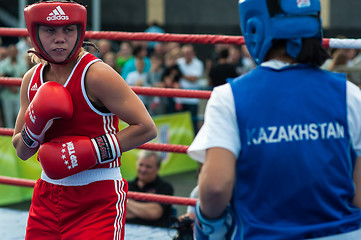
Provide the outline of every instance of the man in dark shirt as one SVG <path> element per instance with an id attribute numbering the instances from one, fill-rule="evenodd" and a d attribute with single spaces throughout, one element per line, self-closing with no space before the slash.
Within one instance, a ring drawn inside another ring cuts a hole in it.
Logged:
<path id="1" fill-rule="evenodd" d="M 139 154 L 137 162 L 137 177 L 128 183 L 129 187 L 129 191 L 168 195 L 173 195 L 173 189 L 172 185 L 161 178 L 158 175 L 162 159 L 160 152 L 155 152 L 142 150 Z M 153 202 L 147 202 L 137 201 L 129 199 L 127 205 L 126 223 L 130 223 L 163 227 L 169 227 L 171 223 L 169 218 L 172 214 L 172 205 Z"/>
<path id="2" fill-rule="evenodd" d="M 218 56 L 218 58 L 217 65 L 213 66 L 210 71 L 209 76 L 209 86 L 212 87 L 212 88 L 226 83 L 227 78 L 234 78 L 238 76 L 235 66 L 227 62 L 227 59 L 229 55 L 228 49 L 225 49 L 221 50 Z"/>

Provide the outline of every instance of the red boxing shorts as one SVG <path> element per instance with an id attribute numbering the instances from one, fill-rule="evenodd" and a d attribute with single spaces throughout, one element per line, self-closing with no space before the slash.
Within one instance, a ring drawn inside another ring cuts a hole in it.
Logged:
<path id="1" fill-rule="evenodd" d="M 103 180 L 80 186 L 71 186 L 55 185 L 39 179 L 36 183 L 31 204 L 26 232 L 25 240 L 44 240 L 55 239 L 74 240 L 72 239 L 87 240 L 124 240 L 124 231 L 128 185 L 126 180 Z"/>

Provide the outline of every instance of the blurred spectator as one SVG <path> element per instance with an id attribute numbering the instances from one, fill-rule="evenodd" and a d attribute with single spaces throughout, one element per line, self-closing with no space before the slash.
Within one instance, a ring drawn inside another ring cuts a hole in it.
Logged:
<path id="1" fill-rule="evenodd" d="M 149 27 L 145 30 L 145 32 L 152 33 L 163 33 L 165 32 L 163 28 L 161 28 L 158 22 L 155 21 L 151 23 Z"/>
<path id="2" fill-rule="evenodd" d="M 14 128 L 17 115 L 19 111 L 20 105 L 20 88 L 16 86 L 3 86 L 0 95 L 3 113 L 3 119 L 5 128 Z M 14 77 L 21 78 L 25 74 L 28 69 L 28 67 L 25 61 L 26 60 L 18 59 L 18 50 L 15 44 L 10 44 L 7 49 L 7 57 L 0 62 L 0 76 L 7 77 Z"/>
<path id="3" fill-rule="evenodd" d="M 253 61 L 248 52 L 246 45 L 239 46 L 233 45 L 229 47 L 229 53 L 228 62 L 236 67 L 236 71 L 238 75 L 241 75 L 248 72 L 252 69 L 256 67 Z"/>
<path id="4" fill-rule="evenodd" d="M 352 49 L 344 49 L 345 52 L 346 50 L 346 55 L 347 55 L 349 60 L 352 55 L 352 52 L 355 53 L 354 57 L 350 60 L 347 63 L 347 67 L 351 68 L 350 71 L 347 72 L 347 75 L 348 79 L 360 87 L 361 87 L 361 55 L 360 50 Z"/>
<path id="5" fill-rule="evenodd" d="M 174 48 L 172 49 L 166 53 L 164 59 L 164 63 L 165 67 L 172 67 L 172 66 L 177 64 L 177 61 L 180 57 L 181 59 L 181 52 L 180 48 Z"/>
<path id="6" fill-rule="evenodd" d="M 242 74 L 244 74 L 255 68 L 256 66 L 251 56 L 250 55 L 246 45 L 244 43 L 242 46 L 241 44 L 242 61 Z"/>
<path id="7" fill-rule="evenodd" d="M 237 74 L 239 75 L 243 74 L 243 67 L 242 54 L 240 46 L 232 46 L 229 48 L 229 52 L 228 63 L 232 64 L 236 69 Z"/>
<path id="8" fill-rule="evenodd" d="M 163 61 L 161 56 L 157 54 L 153 53 L 150 58 L 151 64 L 151 65 L 150 69 L 147 75 L 147 82 L 149 86 L 155 86 L 161 81 L 161 77 L 163 73 L 164 69 L 163 68 Z"/>
<path id="9" fill-rule="evenodd" d="M 104 60 L 104 58 L 105 54 L 112 51 L 112 47 L 111 47 L 112 45 L 110 40 L 104 39 L 102 39 L 98 41 L 97 45 L 99 53 L 98 52 L 98 57 L 103 60 Z"/>
<path id="10" fill-rule="evenodd" d="M 335 72 L 339 72 L 344 73 L 347 75 L 347 79 L 355 84 L 360 87 L 361 87 L 361 63 L 359 57 L 357 56 L 352 59 L 351 60 L 352 54 L 352 53 L 351 49 L 336 49 L 336 50 L 332 51 L 332 58 L 328 63 L 328 64 L 323 66 L 324 68 L 327 67 L 326 71 L 327 70 Z M 352 49 L 353 50 L 355 51 L 355 49 Z"/>
<path id="11" fill-rule="evenodd" d="M 18 50 L 18 59 L 22 61 L 28 57 L 28 50 L 32 48 L 33 47 L 29 36 L 25 37 L 22 37 L 16 44 L 16 46 Z"/>
<path id="12" fill-rule="evenodd" d="M 334 51 L 332 55 L 332 58 L 329 64 L 328 69 L 330 71 L 339 71 L 340 66 L 341 67 L 346 67 L 349 61 L 347 54 L 342 50 L 344 49 L 339 49 L 335 51 Z"/>
<path id="13" fill-rule="evenodd" d="M 161 78 L 164 70 L 163 68 L 163 64 L 162 57 L 157 54 L 154 51 L 150 58 L 151 62 L 151 67 L 148 73 L 147 72 L 146 80 L 147 86 L 152 87 L 157 87 L 161 81 Z M 159 97 L 147 96 L 148 100 L 147 100 L 150 104 L 148 110 L 151 115 L 155 115 L 162 114 L 164 113 L 163 109 L 161 105 L 161 98 Z"/>
<path id="14" fill-rule="evenodd" d="M 122 69 L 124 65 L 132 56 L 132 47 L 130 43 L 126 41 L 124 41 L 120 44 L 120 48 L 118 52 L 117 51 L 116 64 L 117 70 L 120 74 L 122 71 Z"/>
<path id="15" fill-rule="evenodd" d="M 199 90 L 199 85 L 200 79 L 203 75 L 204 67 L 202 62 L 198 59 L 194 50 L 193 45 L 187 44 L 181 48 L 182 57 L 177 60 L 177 63 L 181 71 L 182 75 L 180 79 L 180 85 L 182 89 L 195 90 Z M 193 126 L 195 135 L 198 131 L 198 108 L 199 98 L 180 98 L 180 102 L 182 105 L 182 111 L 188 111 L 191 113 Z"/>
<path id="16" fill-rule="evenodd" d="M 170 66 L 176 64 L 176 60 L 182 57 L 180 43 L 174 42 L 166 42 L 164 46 L 164 65 L 166 66 Z M 167 59 L 168 57 L 168 61 Z M 171 59 L 173 60 L 170 60 Z"/>
<path id="17" fill-rule="evenodd" d="M 176 42 L 168 42 L 166 43 L 165 44 L 165 50 L 166 52 L 170 52 L 174 49 L 178 49 L 180 52 L 181 47 L 180 43 Z"/>
<path id="18" fill-rule="evenodd" d="M 136 70 L 131 72 L 127 75 L 126 81 L 129 86 L 144 86 L 146 82 L 147 73 L 144 72 L 144 68 L 145 64 L 143 59 L 136 59 L 135 62 L 135 66 Z"/>
<path id="19" fill-rule="evenodd" d="M 166 68 L 165 69 L 162 75 L 161 80 L 156 86 L 158 87 L 167 88 L 175 88 L 179 89 L 180 87 L 179 80 L 181 76 L 181 73 L 179 68 L 178 65 L 173 65 Z M 161 111 L 161 113 L 173 113 L 177 111 L 181 110 L 181 104 L 179 98 L 167 97 L 161 97 L 163 98 L 159 98 L 158 97 Z"/>
<path id="20" fill-rule="evenodd" d="M 332 58 L 329 59 L 325 61 L 325 63 L 320 67 L 323 69 L 329 70 L 330 68 L 331 63 L 335 64 L 333 63 L 335 62 L 333 59 L 335 55 L 340 55 L 341 53 L 344 59 L 345 57 L 345 65 L 349 67 L 352 67 L 358 64 L 356 53 L 356 50 L 354 49 L 344 49 L 341 48 L 337 49 L 333 49 L 330 51 L 331 53 Z"/>
<path id="21" fill-rule="evenodd" d="M 165 33 L 164 29 L 160 27 L 160 25 L 155 21 L 151 23 L 151 25 L 143 32 L 150 33 Z M 157 42 L 149 41 L 147 45 L 148 52 L 149 54 L 153 53 L 154 47 L 160 42 Z"/>
<path id="22" fill-rule="evenodd" d="M 209 53 L 211 54 L 207 57 L 205 67 L 205 71 L 207 74 L 208 75 L 210 71 L 213 66 L 217 65 L 218 59 L 218 57 L 221 51 L 225 49 L 229 49 L 231 45 L 227 44 L 219 43 L 221 44 L 215 44 L 213 50 Z"/>
<path id="23" fill-rule="evenodd" d="M 212 88 L 226 83 L 227 78 L 234 78 L 238 76 L 235 66 L 227 62 L 227 61 L 229 54 L 228 49 L 224 49 L 219 52 L 217 64 L 211 68 L 209 75 L 209 86 L 212 87 Z"/>
<path id="24" fill-rule="evenodd" d="M 142 86 L 145 84 L 146 74 L 144 71 L 144 68 L 145 64 L 143 59 L 138 59 L 136 60 L 135 61 L 135 68 L 136 70 L 131 72 L 127 75 L 126 82 L 131 86 Z"/>
<path id="25" fill-rule="evenodd" d="M 144 66 L 143 72 L 148 72 L 150 68 L 151 65 L 149 57 L 147 57 L 147 51 L 144 45 L 142 44 L 138 44 L 140 45 L 136 45 L 133 49 L 133 55 L 124 65 L 122 70 L 121 75 L 124 79 L 126 79 L 128 74 L 136 70 L 136 65 L 135 67 L 136 60 L 143 60 L 145 65 Z"/>
<path id="26" fill-rule="evenodd" d="M 349 60 L 347 64 L 349 66 L 361 66 L 361 55 L 360 50 L 352 49 L 343 49 L 344 52 L 345 50 L 345 54 Z"/>
<path id="27" fill-rule="evenodd" d="M 110 51 L 106 53 L 105 53 L 103 57 L 104 64 L 105 63 L 106 63 L 110 66 L 115 70 L 117 71 L 116 62 L 116 54 L 114 52 Z"/>
<path id="28" fill-rule="evenodd" d="M 4 60 L 7 56 L 7 48 L 3 46 L 0 46 L 0 61 Z"/>
<path id="29" fill-rule="evenodd" d="M 163 62 L 164 58 L 164 57 L 166 53 L 166 47 L 165 43 L 161 42 L 157 43 L 154 47 L 152 54 L 149 55 L 153 55 L 154 54 L 159 56 L 159 58 L 160 56 Z"/>
<path id="30" fill-rule="evenodd" d="M 138 86 L 136 87 L 143 86 L 148 86 L 146 81 L 147 75 L 147 74 L 144 70 L 145 63 L 143 59 L 136 59 L 135 62 L 135 66 L 136 70 L 131 72 L 127 75 L 126 81 L 129 86 Z M 150 103 L 150 99 L 148 96 L 142 95 L 138 95 L 138 96 L 142 101 L 147 108 L 148 110 Z"/>
<path id="31" fill-rule="evenodd" d="M 180 88 L 180 85 L 179 80 L 182 75 L 178 65 L 174 65 L 167 67 L 164 71 L 161 78 L 161 81 L 158 86 L 165 88 Z"/>
<path id="32" fill-rule="evenodd" d="M 162 158 L 160 152 L 140 150 L 137 161 L 137 176 L 134 181 L 129 181 L 129 191 L 157 194 L 170 195 L 174 194 L 173 186 L 169 183 L 165 181 L 160 177 L 158 175 L 161 165 Z M 171 223 L 170 218 L 172 215 L 172 205 L 153 202 L 136 201 L 128 198 L 127 206 L 126 223 L 130 223 L 148 225 L 162 227 L 169 227 Z"/>

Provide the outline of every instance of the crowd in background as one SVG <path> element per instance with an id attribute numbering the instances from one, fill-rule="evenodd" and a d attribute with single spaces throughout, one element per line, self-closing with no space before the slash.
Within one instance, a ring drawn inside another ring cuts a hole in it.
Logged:
<path id="1" fill-rule="evenodd" d="M 120 42 L 103 39 L 93 41 L 99 49 L 89 48 L 87 50 L 114 68 L 130 86 L 136 86 L 170 88 L 198 90 L 210 90 L 214 87 L 225 83 L 228 78 L 233 78 L 249 71 L 255 67 L 254 63 L 250 57 L 245 45 L 240 46 L 227 44 L 216 44 L 206 59 L 200 59 L 197 53 L 196 45 L 170 42 L 122 41 Z M 26 52 L 32 47 L 29 38 L 20 38 L 18 42 L 10 44 L 0 44 L 0 76 L 21 78 L 29 68 L 33 66 Z M 195 133 L 197 132 L 202 121 L 203 112 L 199 110 L 199 99 L 158 97 L 139 95 L 151 115 L 155 115 L 186 111 L 191 112 Z M 331 58 L 321 67 L 327 70 L 346 73 L 349 80 L 361 87 L 361 54 L 355 49 L 330 49 Z M 13 128 L 20 105 L 19 92 L 19 87 L 13 86 L 0 86 L 0 127 Z"/>
<path id="2" fill-rule="evenodd" d="M 172 42 L 121 41 L 121 42 L 102 39 L 101 40 L 90 40 L 95 43 L 98 49 L 88 48 L 87 50 L 114 68 L 130 86 L 136 86 L 170 88 L 198 90 L 210 90 L 214 87 L 226 82 L 227 78 L 233 78 L 254 68 L 254 64 L 243 46 L 220 44 L 215 45 L 208 58 L 200 60 L 195 45 Z M 21 78 L 32 65 L 27 55 L 27 51 L 32 47 L 28 38 L 21 38 L 18 42 L 10 44 L 0 44 L 0 77 L 12 77 Z M 199 111 L 199 98 L 175 98 L 144 96 L 139 96 L 152 116 L 177 112 L 187 111 L 191 113 L 195 133 L 198 131 L 203 112 Z M 13 129 L 20 104 L 19 87 L 9 86 L 0 86 L 0 126 Z M 161 30 L 153 27 L 148 32 L 156 32 Z"/>
<path id="3" fill-rule="evenodd" d="M 170 42 L 122 41 L 120 42 L 103 39 L 93 41 L 99 49 L 89 48 L 87 50 L 114 68 L 130 86 L 139 86 L 197 90 L 210 90 L 214 87 L 225 83 L 228 78 L 233 78 L 249 71 L 256 66 L 250 57 L 245 45 L 240 46 L 227 44 L 216 44 L 206 59 L 200 59 L 196 50 L 196 45 Z M 10 44 L 2 44 L 0 38 L 0 77 L 12 77 L 21 78 L 29 68 L 33 66 L 28 56 L 27 52 L 32 46 L 29 38 L 20 38 L 18 42 Z M 155 115 L 186 111 L 191 113 L 195 134 L 202 122 L 203 111 L 199 111 L 199 99 L 194 98 L 178 98 L 158 97 L 139 95 L 151 115 Z M 331 58 L 321 67 L 327 70 L 346 73 L 349 80 L 361 87 L 361 54 L 355 49 L 330 49 Z M 19 87 L 13 86 L 0 86 L 0 126 L 13 129 L 20 104 Z M 153 26 L 148 32 L 162 32 Z M 343 35 L 338 38 L 345 38 Z"/>

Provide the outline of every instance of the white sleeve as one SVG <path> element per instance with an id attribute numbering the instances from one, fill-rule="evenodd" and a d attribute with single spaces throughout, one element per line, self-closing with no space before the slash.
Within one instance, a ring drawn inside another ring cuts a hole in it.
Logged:
<path id="1" fill-rule="evenodd" d="M 131 86 L 135 86 L 137 78 L 139 77 L 137 73 L 135 72 L 130 72 L 127 76 L 125 80 L 128 85 Z"/>
<path id="2" fill-rule="evenodd" d="M 235 107 L 232 89 L 231 88 L 229 83 L 215 88 L 214 89 L 207 104 L 205 112 L 205 120 L 203 125 L 188 150 L 188 155 L 195 160 L 199 162 L 204 162 L 207 148 L 218 147 L 224 148 L 230 151 L 238 158 L 241 148 L 241 141 L 235 111 Z"/>
<path id="3" fill-rule="evenodd" d="M 194 75 L 200 78 L 202 77 L 204 71 L 204 67 L 202 62 L 198 59 L 196 60 L 198 60 L 197 62 L 197 64 L 198 62 L 197 67 L 194 68 Z"/>
<path id="4" fill-rule="evenodd" d="M 198 195 L 198 184 L 192 191 L 190 195 L 190 198 L 195 198 L 196 200 L 199 196 Z M 187 209 L 187 211 L 185 212 L 190 213 L 194 213 L 195 215 L 195 207 L 193 206 L 188 206 Z"/>
<path id="5" fill-rule="evenodd" d="M 361 91 L 359 87 L 352 83 L 348 81 L 347 82 L 347 117 L 349 129 L 350 139 L 351 137 L 351 143 L 357 155 L 361 157 Z"/>

